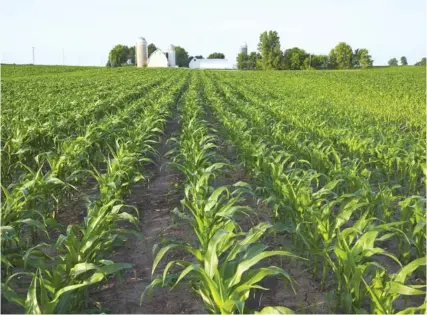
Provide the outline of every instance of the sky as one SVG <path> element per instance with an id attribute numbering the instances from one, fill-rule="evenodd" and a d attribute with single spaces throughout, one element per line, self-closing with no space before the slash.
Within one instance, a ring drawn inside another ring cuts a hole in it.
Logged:
<path id="1" fill-rule="evenodd" d="M 0 41 L 1 63 L 32 64 L 32 46 L 36 64 L 53 64 L 105 66 L 110 48 L 118 44 L 133 46 L 140 35 L 164 51 L 171 44 L 183 47 L 190 55 L 202 55 L 206 58 L 212 52 L 223 52 L 230 63 L 234 64 L 240 46 L 246 41 L 249 52 L 256 51 L 260 33 L 273 30 L 279 33 L 282 50 L 294 47 L 304 48 L 308 53 L 327 54 L 338 43 L 344 41 L 354 48 L 367 48 L 372 56 L 375 65 L 385 65 L 390 58 L 406 56 L 410 65 L 416 62 L 426 55 L 426 0 L 293 0 L 270 0 L 256 1 L 252 0 L 180 1 L 164 0 L 160 1 L 132 0 L 83 0 L 64 1 L 44 0 L 0 0 Z"/>

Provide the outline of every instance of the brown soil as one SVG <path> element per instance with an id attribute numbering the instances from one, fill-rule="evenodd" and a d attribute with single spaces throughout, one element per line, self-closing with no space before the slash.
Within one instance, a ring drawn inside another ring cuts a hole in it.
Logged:
<path id="1" fill-rule="evenodd" d="M 291 309 L 297 313 L 309 313 L 320 314 L 329 312 L 325 304 L 325 296 L 327 292 L 320 291 L 320 282 L 312 276 L 303 263 L 287 259 L 273 258 L 261 262 L 258 266 L 277 266 L 283 268 L 294 280 L 294 292 L 288 281 L 284 281 L 273 277 L 267 277 L 259 284 L 269 291 L 259 290 L 254 290 L 246 302 L 247 307 L 260 311 L 263 307 L 270 306 L 283 306 Z M 230 170 L 215 182 L 214 186 L 225 185 L 231 185 L 239 181 L 241 181 L 251 184 L 251 181 L 245 173 L 243 169 L 237 162 L 235 149 L 229 143 L 225 142 L 219 146 L 219 153 L 223 155 L 232 165 L 232 169 Z M 264 204 L 258 202 L 251 196 L 247 194 L 244 205 L 249 206 L 253 209 L 256 216 L 238 218 L 239 223 L 245 231 L 249 230 L 252 226 L 264 221 L 273 222 L 272 209 Z M 272 249 L 276 249 L 282 247 L 291 252 L 292 252 L 292 246 L 290 237 L 280 236 L 275 238 L 270 235 L 266 235 L 261 241 Z"/>
<path id="2" fill-rule="evenodd" d="M 170 213 L 175 207 L 179 207 L 182 191 L 182 186 L 175 187 L 175 183 L 180 183 L 181 179 L 178 172 L 166 164 L 171 160 L 163 155 L 171 148 L 166 143 L 167 139 L 179 130 L 177 120 L 171 120 L 166 127 L 166 134 L 163 138 L 162 146 L 159 150 L 162 156 L 158 162 L 157 172 L 149 184 L 141 184 L 133 186 L 131 195 L 126 202 L 137 207 L 140 214 L 140 228 L 145 240 L 131 239 L 127 245 L 115 252 L 111 259 L 116 262 L 125 262 L 133 264 L 133 268 L 125 273 L 124 279 L 120 281 L 111 281 L 98 292 L 92 294 L 91 301 L 98 301 L 103 308 L 112 313 L 151 313 L 161 314 L 196 313 L 205 313 L 204 305 L 200 298 L 193 293 L 189 288 L 183 287 L 171 290 L 160 288 L 155 289 L 152 299 L 148 294 L 144 299 L 142 305 L 140 305 L 141 294 L 150 282 L 153 259 L 152 250 L 154 245 L 160 242 L 162 235 L 172 238 L 190 240 L 191 233 L 185 228 L 179 227 L 170 228 L 171 222 Z M 164 262 L 156 269 L 156 274 L 160 274 L 163 268 Z M 175 256 L 177 252 L 171 252 L 167 257 Z"/>

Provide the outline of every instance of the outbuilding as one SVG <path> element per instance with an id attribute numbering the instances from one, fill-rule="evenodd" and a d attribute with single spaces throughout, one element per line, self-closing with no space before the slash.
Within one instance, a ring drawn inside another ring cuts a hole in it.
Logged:
<path id="1" fill-rule="evenodd" d="M 148 67 L 174 67 L 176 66 L 175 53 L 175 47 L 171 44 L 168 49 L 168 52 L 164 52 L 160 49 L 156 49 L 150 56 L 148 59 L 147 64 L 148 62 Z"/>
<path id="2" fill-rule="evenodd" d="M 200 59 L 194 58 L 190 61 L 189 66 L 189 68 L 196 69 L 231 69 L 231 68 L 227 59 Z"/>

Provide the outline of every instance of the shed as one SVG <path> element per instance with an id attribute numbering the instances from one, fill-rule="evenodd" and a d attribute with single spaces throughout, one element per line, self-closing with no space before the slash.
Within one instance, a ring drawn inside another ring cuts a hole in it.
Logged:
<path id="1" fill-rule="evenodd" d="M 168 61 L 168 57 L 164 52 L 159 49 L 157 49 L 152 53 L 148 59 L 148 67 L 168 67 L 169 65 Z"/>
<path id="2" fill-rule="evenodd" d="M 194 58 L 190 61 L 189 66 L 189 68 L 196 69 L 231 69 L 231 68 L 227 59 L 200 59 Z"/>

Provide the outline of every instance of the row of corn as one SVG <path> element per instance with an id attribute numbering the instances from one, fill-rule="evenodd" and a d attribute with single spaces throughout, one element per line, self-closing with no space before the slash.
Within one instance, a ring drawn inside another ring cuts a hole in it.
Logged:
<path id="1" fill-rule="evenodd" d="M 265 277 L 274 276 L 293 283 L 291 277 L 281 268 L 274 266 L 259 267 L 259 263 L 270 257 L 277 256 L 297 257 L 284 249 L 267 250 L 268 247 L 260 242 L 260 238 L 266 233 L 272 231 L 273 227 L 270 223 L 264 222 L 253 227 L 248 231 L 243 231 L 238 221 L 239 215 L 252 215 L 254 210 L 241 204 L 245 193 L 249 191 L 247 183 L 238 182 L 231 186 L 213 187 L 213 180 L 228 166 L 219 160 L 217 152 L 217 138 L 203 117 L 204 113 L 200 91 L 200 79 L 196 73 L 187 93 L 179 105 L 181 130 L 180 139 L 175 139 L 178 145 L 173 165 L 184 175 L 184 197 L 181 201 L 181 207 L 173 210 L 174 216 L 191 227 L 195 238 L 195 242 L 184 242 L 179 240 L 164 238 L 162 242 L 155 247 L 156 253 L 152 270 L 154 274 L 160 263 L 167 253 L 172 250 L 181 250 L 187 253 L 190 258 L 167 261 L 160 276 L 156 277 L 143 293 L 142 299 L 147 291 L 152 292 L 155 286 L 174 287 L 185 280 L 202 299 L 208 312 L 214 314 L 225 314 L 258 312 L 245 306 L 245 302 L 253 289 L 263 289 L 260 283 Z M 262 308 L 261 313 L 288 313 L 292 311 L 283 306 Z"/>
<path id="2" fill-rule="evenodd" d="M 3 190 L 5 197 L 2 214 L 2 294 L 7 300 L 24 308 L 27 313 L 70 313 L 88 308 L 88 287 L 106 280 L 111 275 L 131 266 L 123 263 L 115 263 L 107 258 L 114 248 L 121 245 L 131 235 L 141 236 L 137 231 L 139 227 L 137 208 L 126 205 L 125 197 L 129 193 L 133 183 L 144 178 L 142 174 L 144 164 L 151 161 L 149 157 L 155 152 L 153 145 L 158 142 L 172 105 L 185 86 L 187 77 L 183 77 L 171 87 L 167 84 L 157 89 L 156 93 L 151 96 L 157 100 L 142 98 L 131 103 L 122 112 L 105 120 L 84 139 L 79 138 L 66 144 L 69 149 L 53 153 L 44 160 L 49 167 L 45 170 L 41 164 L 36 172 L 30 169 L 27 175 L 16 185 Z M 62 206 L 69 202 L 63 192 L 76 183 L 80 185 L 91 177 L 94 178 L 99 195 L 87 205 L 83 222 L 66 226 L 60 224 L 55 218 L 58 205 Z M 49 239 L 42 243 L 40 233 L 45 233 L 47 238 L 55 228 L 61 232 L 54 245 Z M 124 228 L 120 221 L 129 222 L 134 228 Z M 27 229 L 31 232 L 29 237 L 19 232 Z M 29 290 L 21 290 L 22 286 L 26 286 Z M 85 174 L 78 178 L 77 174 Z"/>
<path id="3" fill-rule="evenodd" d="M 295 251 L 302 256 L 308 258 L 313 275 L 320 280 L 323 288 L 332 291 L 337 309 L 347 313 L 364 313 L 368 309 L 373 313 L 413 313 L 425 310 L 425 302 L 418 306 L 408 306 L 397 310 L 395 301 L 411 296 L 418 295 L 425 296 L 425 282 L 417 279 L 425 277 L 425 230 L 424 198 L 413 196 L 402 199 L 399 205 L 399 219 L 394 221 L 391 214 L 381 214 L 394 205 L 395 200 L 389 189 L 372 194 L 368 180 L 358 173 L 353 174 L 340 169 L 334 171 L 329 168 L 323 173 L 317 169 L 318 164 L 315 159 L 309 160 L 299 158 L 302 145 L 293 148 L 292 141 L 286 142 L 282 136 L 282 141 L 268 134 L 275 132 L 273 127 L 278 121 L 264 121 L 261 107 L 250 103 L 244 98 L 238 97 L 221 86 L 221 81 L 212 80 L 208 74 L 203 74 L 204 89 L 208 106 L 224 133 L 237 149 L 239 159 L 244 163 L 246 171 L 258 185 L 258 196 L 270 204 L 278 221 L 283 223 L 282 230 L 292 238 Z M 393 253 L 384 249 L 390 243 L 398 244 L 398 253 Z M 397 271 L 393 273 L 389 271 L 383 259 L 397 267 Z M 336 168 L 339 164 L 337 158 L 327 161 Z M 356 185 L 356 189 L 351 186 L 352 181 Z"/>

